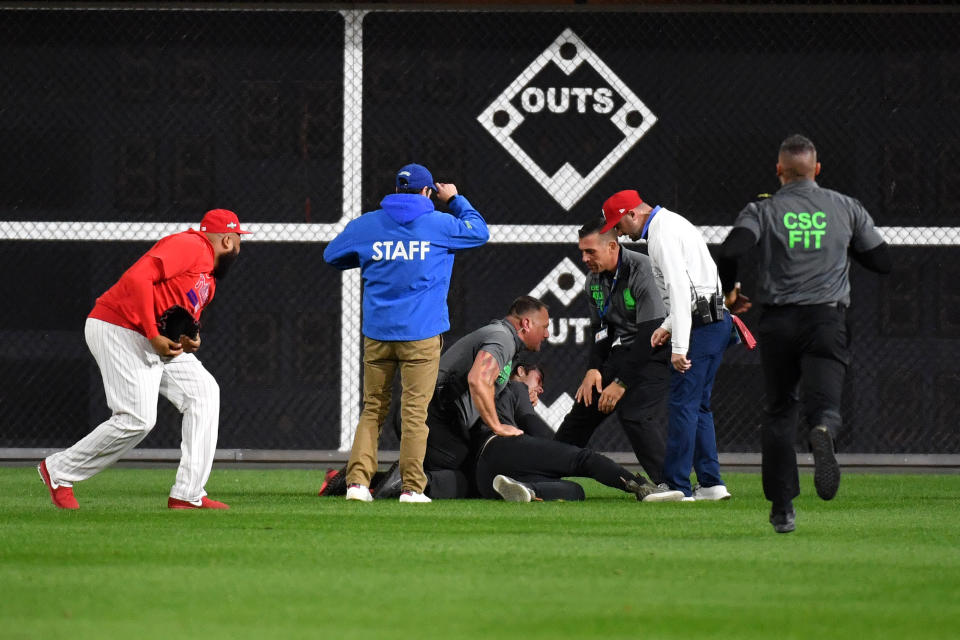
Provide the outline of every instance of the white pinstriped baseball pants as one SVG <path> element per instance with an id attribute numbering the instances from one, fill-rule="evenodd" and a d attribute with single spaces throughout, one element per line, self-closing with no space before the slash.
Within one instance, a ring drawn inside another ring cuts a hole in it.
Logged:
<path id="1" fill-rule="evenodd" d="M 181 460 L 170 497 L 197 503 L 206 494 L 204 487 L 211 471 L 217 441 L 220 403 L 219 385 L 194 354 L 182 354 L 171 359 L 163 359 L 155 353 L 150 342 L 141 333 L 88 317 L 85 326 L 85 340 L 101 371 L 108 405 L 112 411 L 112 416 L 70 448 L 47 457 L 47 468 L 54 483 L 67 486 L 90 477 L 108 467 L 143 440 L 156 423 L 158 395 L 164 395 L 182 414 Z"/>

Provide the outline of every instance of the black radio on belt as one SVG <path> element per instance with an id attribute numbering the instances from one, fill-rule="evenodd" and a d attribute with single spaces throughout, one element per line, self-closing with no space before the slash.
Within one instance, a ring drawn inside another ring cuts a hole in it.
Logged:
<path id="1" fill-rule="evenodd" d="M 723 297 L 717 293 L 713 293 L 710 300 L 712 314 L 715 321 L 723 321 L 724 303 Z"/>
<path id="2" fill-rule="evenodd" d="M 694 314 L 698 324 L 704 325 L 710 324 L 723 318 L 723 300 L 718 294 L 713 293 L 708 300 L 705 296 L 698 296 L 696 300 Z"/>

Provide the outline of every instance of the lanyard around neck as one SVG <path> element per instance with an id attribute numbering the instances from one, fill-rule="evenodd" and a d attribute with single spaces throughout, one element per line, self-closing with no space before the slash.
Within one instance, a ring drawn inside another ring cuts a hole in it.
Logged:
<path id="1" fill-rule="evenodd" d="M 606 297 L 602 309 L 598 309 L 598 314 L 602 322 L 608 310 L 613 297 L 613 294 L 617 284 L 619 276 L 619 271 L 622 260 L 622 246 L 619 252 L 617 265 L 615 273 L 611 283 L 610 294 Z"/>
<path id="2" fill-rule="evenodd" d="M 641 238 L 646 238 L 650 224 L 656 214 L 660 211 L 662 207 L 658 205 L 652 210 L 647 219 L 641 232 Z"/>

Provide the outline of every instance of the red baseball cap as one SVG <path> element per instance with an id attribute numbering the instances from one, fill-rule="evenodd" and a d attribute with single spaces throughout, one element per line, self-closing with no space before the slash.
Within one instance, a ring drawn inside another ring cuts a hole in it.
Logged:
<path id="1" fill-rule="evenodd" d="M 249 231 L 242 230 L 237 216 L 234 212 L 224 209 L 215 209 L 206 212 L 200 224 L 200 231 L 211 233 L 228 233 L 249 234 Z"/>
<path id="2" fill-rule="evenodd" d="M 614 227 L 622 218 L 627 213 L 643 203 L 637 191 L 633 190 L 624 190 L 616 193 L 609 197 L 604 203 L 602 209 L 605 221 L 605 224 L 600 232 L 605 233 Z"/>

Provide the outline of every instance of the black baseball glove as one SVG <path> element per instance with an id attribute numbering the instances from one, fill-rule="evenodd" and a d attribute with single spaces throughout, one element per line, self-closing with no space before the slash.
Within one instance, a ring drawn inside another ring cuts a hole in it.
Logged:
<path id="1" fill-rule="evenodd" d="M 160 333 L 169 339 L 175 342 L 179 342 L 180 336 L 185 335 L 194 340 L 198 337 L 200 326 L 199 324 L 186 309 L 178 305 L 174 305 L 167 309 L 160 317 L 158 322 L 158 326 Z"/>

